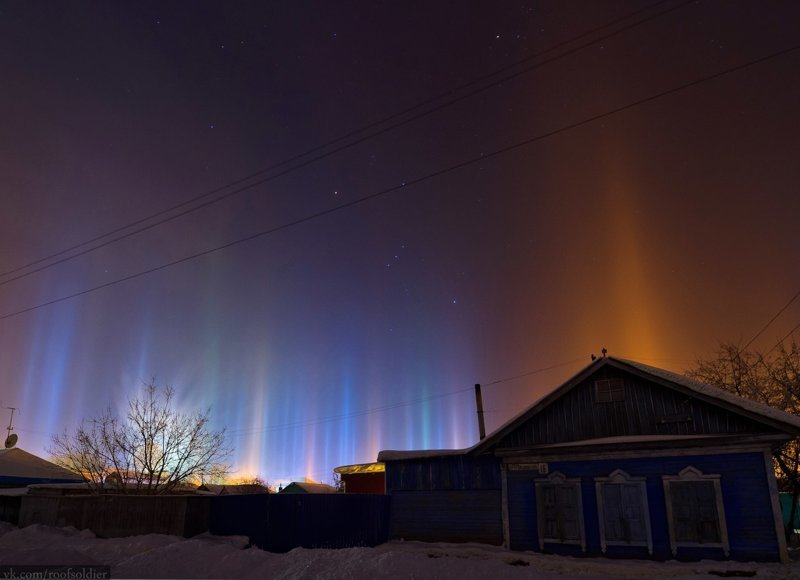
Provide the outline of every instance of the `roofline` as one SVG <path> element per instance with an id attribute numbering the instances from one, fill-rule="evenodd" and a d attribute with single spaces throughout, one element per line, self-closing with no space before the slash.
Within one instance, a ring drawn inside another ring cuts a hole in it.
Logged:
<path id="1" fill-rule="evenodd" d="M 445 449 L 423 450 L 381 450 L 378 454 L 378 463 L 384 463 L 390 461 L 399 461 L 406 460 L 425 459 L 435 457 L 446 457 L 464 455 L 473 449 L 473 447 L 462 449 Z"/>
<path id="2" fill-rule="evenodd" d="M 542 409 L 600 369 L 609 365 L 654 382 L 666 387 L 677 390 L 764 424 L 771 426 L 789 434 L 800 435 L 800 425 L 797 418 L 784 412 L 792 421 L 783 421 L 740 405 L 729 399 L 734 396 L 748 406 L 758 406 L 775 411 L 779 410 L 754 401 L 743 399 L 734 394 L 675 373 L 647 365 L 613 357 L 601 357 L 591 363 L 546 395 L 533 403 L 530 407 L 508 421 L 492 433 L 472 447 L 463 451 L 480 455 L 523 422 L 538 414 Z M 676 377 L 680 382 L 658 375 L 660 371 Z M 703 390 L 692 389 L 690 384 L 695 384 Z M 720 392 L 720 397 L 714 396 L 714 392 Z"/>
<path id="3" fill-rule="evenodd" d="M 537 414 L 544 407 L 581 382 L 587 377 L 609 363 L 610 357 L 602 357 L 593 361 L 559 386 L 536 401 L 525 410 L 513 417 L 471 448 L 464 451 L 477 454 L 481 453 L 515 428 L 519 423 L 528 419 Z"/>
<path id="4" fill-rule="evenodd" d="M 381 451 L 378 456 L 378 461 L 395 461 L 433 457 L 485 453 L 492 446 L 523 422 L 538 414 L 542 409 L 600 369 L 609 365 L 669 388 L 674 389 L 766 425 L 776 428 L 789 435 L 800 435 L 800 419 L 780 410 L 755 401 L 748 400 L 708 384 L 698 382 L 683 375 L 641 363 L 613 357 L 600 357 L 579 371 L 556 388 L 507 421 L 473 446 L 458 450 Z M 761 407 L 772 412 L 785 415 L 788 419 L 784 421 L 747 407 Z M 659 375 L 659 373 L 675 376 L 675 380 Z M 698 389 L 692 388 L 693 383 L 697 385 Z"/>
<path id="5" fill-rule="evenodd" d="M 699 399 L 719 406 L 754 420 L 771 426 L 793 435 L 800 435 L 800 420 L 795 416 L 760 402 L 742 398 L 735 394 L 711 385 L 694 380 L 687 376 L 652 367 L 657 371 L 674 375 L 683 382 L 673 381 L 646 370 L 650 366 L 638 362 L 615 358 L 614 360 L 619 368 L 661 384 L 670 388 L 674 388 Z M 778 412 L 787 416 L 787 421 L 783 421 L 777 418 L 746 408 L 750 406 L 764 407 L 772 412 Z M 704 390 L 692 389 L 691 384 L 695 384 Z M 739 401 L 730 400 L 731 396 Z M 716 391 L 721 396 L 715 396 Z M 742 401 L 742 406 L 737 402 Z"/>
<path id="6" fill-rule="evenodd" d="M 520 449 L 514 448 L 500 448 L 495 450 L 495 455 L 505 459 L 534 456 L 542 456 L 583 451 L 588 453 L 613 451 L 621 453 L 635 452 L 640 455 L 643 450 L 654 450 L 662 448 L 692 450 L 699 447 L 722 446 L 729 448 L 757 446 L 763 448 L 773 448 L 784 443 L 791 438 L 788 434 L 774 434 L 750 435 L 739 434 L 735 435 L 710 434 L 706 435 L 610 437 L 539 445 Z"/>
<path id="7" fill-rule="evenodd" d="M 377 461 L 392 461 L 456 455 L 477 454 L 484 452 L 486 447 L 491 445 L 494 439 L 499 439 L 515 427 L 518 422 L 524 420 L 536 414 L 541 407 L 548 404 L 553 399 L 569 384 L 576 384 L 582 381 L 585 376 L 602 367 L 609 358 L 601 357 L 579 371 L 559 387 L 539 399 L 526 409 L 511 418 L 480 441 L 469 447 L 456 450 L 424 450 L 404 451 L 384 450 L 379 452 Z M 400 455 L 407 455 L 407 457 L 395 457 Z"/>
<path id="8" fill-rule="evenodd" d="M 336 467 L 333 471 L 340 474 L 365 473 L 380 473 L 385 471 L 385 465 L 380 461 L 373 462 L 347 465 Z"/>

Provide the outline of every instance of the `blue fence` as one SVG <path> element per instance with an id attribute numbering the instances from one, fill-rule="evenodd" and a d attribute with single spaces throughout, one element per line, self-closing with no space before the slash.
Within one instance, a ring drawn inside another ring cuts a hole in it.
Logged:
<path id="1" fill-rule="evenodd" d="M 791 512 L 792 493 L 782 492 L 779 495 L 784 527 L 788 525 Z M 800 529 L 800 505 L 797 506 L 793 523 L 793 529 L 797 530 Z M 800 498 L 797 503 L 800 504 Z"/>
<path id="2" fill-rule="evenodd" d="M 313 548 L 341 548 L 361 546 L 376 546 L 389 540 L 390 496 L 381 495 L 351 494 L 264 494 L 260 495 L 243 495 L 219 496 L 212 498 L 209 515 L 209 530 L 212 534 L 225 535 L 247 535 L 253 545 L 274 552 L 286 552 L 296 547 Z"/>

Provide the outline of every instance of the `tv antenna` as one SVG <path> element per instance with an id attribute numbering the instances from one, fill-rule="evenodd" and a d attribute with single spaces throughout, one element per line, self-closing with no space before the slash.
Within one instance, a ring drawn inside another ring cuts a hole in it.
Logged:
<path id="1" fill-rule="evenodd" d="M 14 412 L 18 410 L 18 408 L 12 407 L 5 407 L 11 411 L 11 415 L 7 429 L 7 437 L 5 441 L 5 448 L 8 449 L 13 448 L 16 444 L 18 440 L 18 434 L 12 433 L 13 425 L 13 420 Z"/>

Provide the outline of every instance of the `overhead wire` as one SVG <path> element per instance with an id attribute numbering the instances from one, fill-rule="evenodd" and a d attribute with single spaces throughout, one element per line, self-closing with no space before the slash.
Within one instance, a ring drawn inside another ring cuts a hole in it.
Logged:
<path id="1" fill-rule="evenodd" d="M 757 332 L 741 349 L 745 350 L 771 326 L 774 321 L 800 296 L 800 291 L 799 289 L 790 300 Z M 791 334 L 791 332 L 780 341 L 781 342 Z M 771 352 L 777 347 L 777 345 L 768 351 Z"/>
<path id="2" fill-rule="evenodd" d="M 16 281 L 136 235 L 237 195 L 243 192 L 303 168 L 373 138 L 415 121 L 551 63 L 571 55 L 579 51 L 663 16 L 690 4 L 694 4 L 696 0 L 686 0 L 607 34 L 593 39 L 550 58 L 533 64 L 395 123 L 369 133 L 365 132 L 406 115 L 451 95 L 492 78 L 595 33 L 648 11 L 668 1 L 660 0 L 644 8 L 625 15 L 570 39 L 558 43 L 540 52 L 470 81 L 446 92 L 435 96 L 315 147 L 249 175 L 160 211 L 85 241 L 13 269 L 0 273 L 0 277 L 8 276 L 48 261 L 136 226 L 140 225 L 233 187 L 234 189 L 212 199 L 70 255 L 4 280 L 0 281 L 0 286 Z M 367 133 L 345 144 L 301 162 L 303 158 L 363 133 Z M 251 182 L 251 180 L 294 162 L 299 162 L 277 173 Z"/>
<path id="3" fill-rule="evenodd" d="M 470 387 L 421 398 L 389 404 L 384 406 L 336 415 L 327 416 L 309 420 L 268 426 L 228 431 L 227 433 L 239 436 L 248 435 L 310 426 L 347 419 L 360 417 L 404 407 L 423 403 L 459 394 L 474 390 Z"/>
<path id="4" fill-rule="evenodd" d="M 393 403 L 378 407 L 301 421 L 267 426 L 227 431 L 227 434 L 239 436 L 250 435 L 316 425 L 345 419 L 356 418 L 409 406 L 415 405 L 468 392 L 472 392 L 475 387 L 468 387 L 430 396 Z M 514 377 L 498 379 L 485 383 L 488 387 L 512 380 L 537 374 L 578 362 L 583 359 L 574 359 L 568 361 L 532 370 Z"/>
<path id="5" fill-rule="evenodd" d="M 551 366 L 527 372 L 521 374 L 492 381 L 485 383 L 488 386 L 494 385 L 523 378 L 549 370 L 551 370 L 565 366 L 574 364 L 585 359 L 583 358 L 579 358 L 555 364 Z"/>
<path id="6" fill-rule="evenodd" d="M 201 251 L 136 273 L 113 280 L 67 295 L 9 313 L 0 316 L 0 321 L 84 295 L 169 268 L 244 243 L 329 215 L 429 180 L 478 163 L 483 163 L 491 159 L 551 137 L 676 93 L 771 60 L 798 50 L 800 45 L 795 45 L 755 59 L 633 101 L 629 103 L 546 132 L 487 153 L 482 154 L 359 198 L 337 205 L 206 250 Z"/>
<path id="7" fill-rule="evenodd" d="M 785 340 L 792 336 L 800 327 L 800 323 L 795 326 L 784 336 L 771 348 L 763 355 L 766 356 L 773 352 L 777 348 L 783 344 Z"/>

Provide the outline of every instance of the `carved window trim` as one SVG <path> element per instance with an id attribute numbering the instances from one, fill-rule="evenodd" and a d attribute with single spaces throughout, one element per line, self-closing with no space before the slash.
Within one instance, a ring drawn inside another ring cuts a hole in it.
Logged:
<path id="1" fill-rule="evenodd" d="M 665 496 L 670 543 L 673 556 L 677 555 L 677 548 L 682 547 L 700 547 L 711 548 L 716 547 L 721 548 L 727 557 L 730 553 L 730 548 L 725 514 L 720 482 L 722 476 L 718 474 L 705 474 L 700 470 L 692 466 L 688 466 L 682 470 L 675 476 L 662 476 Z M 673 500 L 674 485 L 685 482 L 708 482 L 713 485 L 718 529 L 720 542 L 694 542 L 677 539 L 675 512 Z"/>
<path id="2" fill-rule="evenodd" d="M 653 552 L 653 544 L 645 477 L 632 477 L 622 469 L 617 469 L 607 477 L 595 477 L 595 483 L 598 511 L 598 523 L 600 532 L 601 550 L 605 554 L 608 546 L 646 546 L 651 556 Z M 637 541 L 608 540 L 606 526 L 606 507 L 604 501 L 603 486 L 615 486 L 633 488 L 638 491 L 639 507 L 645 530 L 645 539 Z"/>
<path id="3" fill-rule="evenodd" d="M 586 539 L 583 512 L 583 504 L 580 478 L 568 478 L 560 472 L 556 471 L 549 474 L 547 478 L 534 480 L 537 510 L 537 527 L 540 550 L 544 551 L 544 544 L 549 543 L 575 545 L 580 545 L 582 551 L 586 552 Z M 558 490 L 566 491 L 571 490 L 573 497 L 577 500 L 575 506 L 577 513 L 576 523 L 578 535 L 576 538 L 550 537 L 546 536 L 546 529 L 544 497 L 548 487 L 557 494 Z"/>

